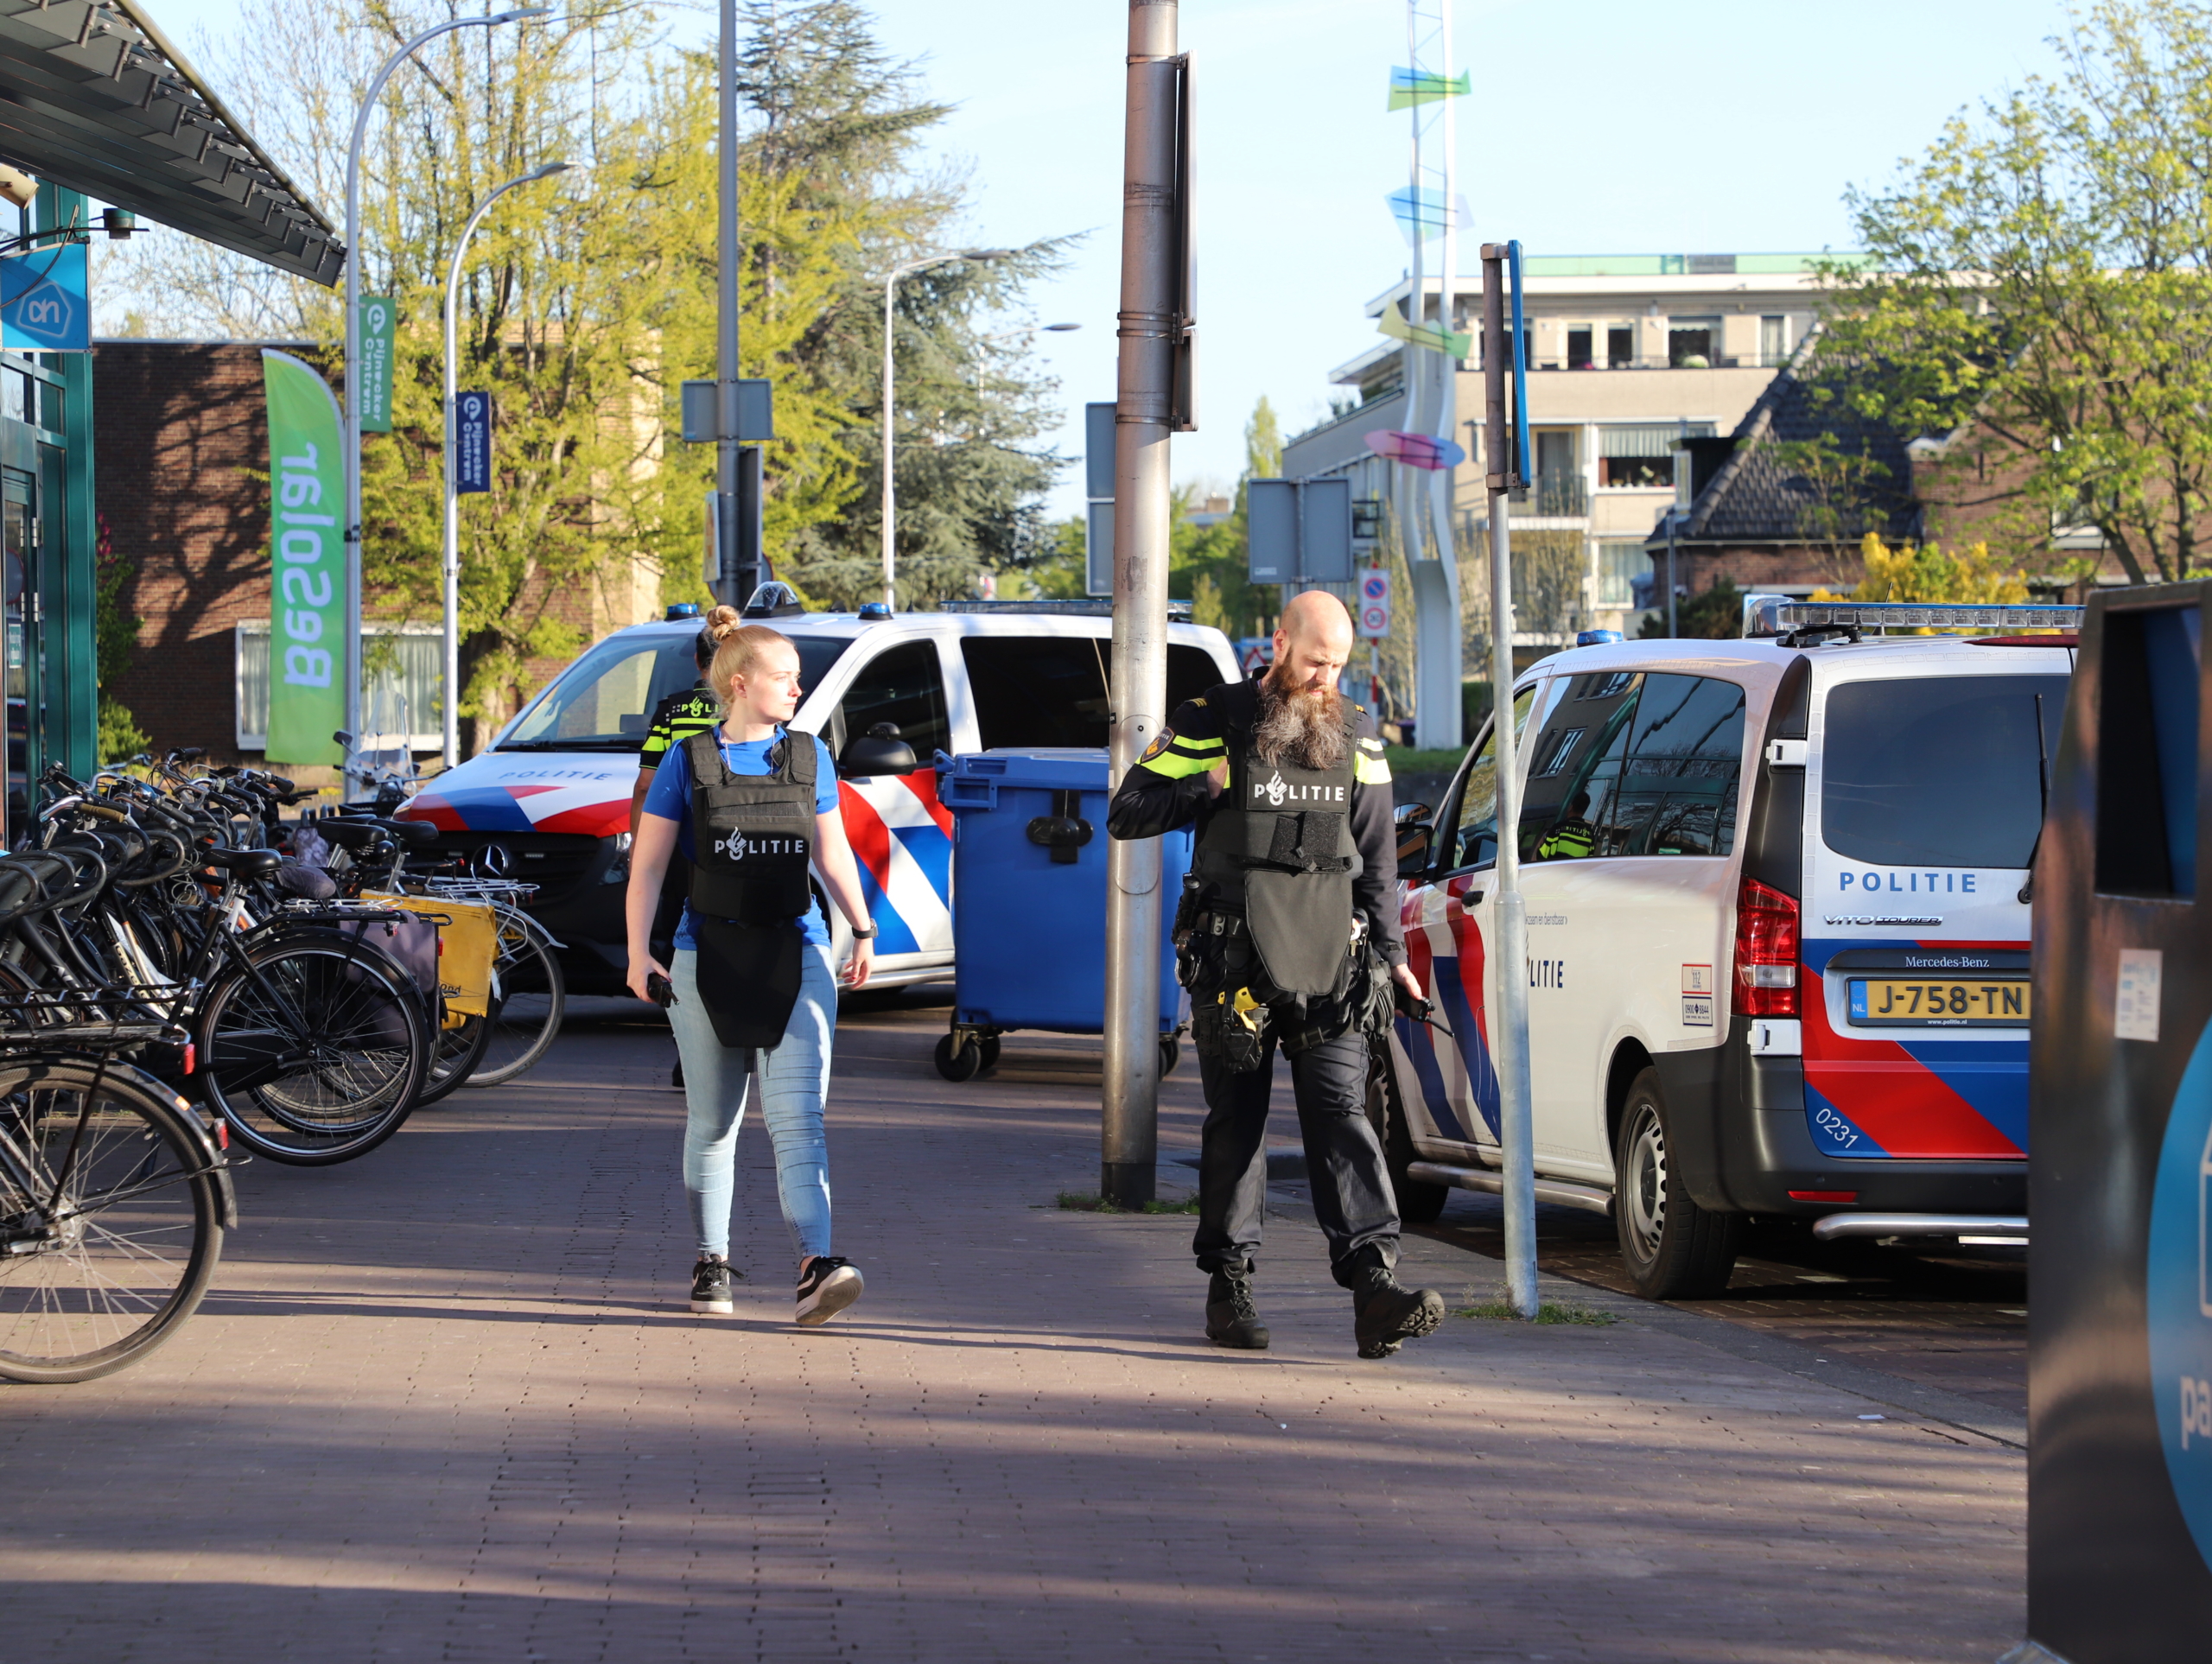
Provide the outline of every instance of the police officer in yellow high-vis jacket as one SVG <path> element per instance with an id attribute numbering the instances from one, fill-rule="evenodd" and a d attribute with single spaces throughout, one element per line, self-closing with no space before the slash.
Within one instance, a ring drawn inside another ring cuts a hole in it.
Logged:
<path id="1" fill-rule="evenodd" d="M 1384 1357 L 1441 1321 L 1441 1297 L 1395 1280 L 1400 1223 L 1381 1146 L 1365 1112 L 1370 1026 L 1394 983 L 1418 999 L 1398 926 L 1390 774 L 1372 719 L 1336 691 L 1354 636 L 1344 605 L 1323 591 L 1294 596 L 1275 635 L 1274 664 L 1260 682 L 1225 684 L 1184 704 L 1118 788 L 1109 816 L 1114 837 L 1147 838 L 1194 822 L 1198 829 L 1191 883 L 1178 922 L 1179 972 L 1192 993 L 1193 1033 L 1208 1108 L 1202 1143 L 1197 1263 L 1210 1274 L 1206 1333 L 1221 1345 L 1259 1350 L 1269 1341 L 1250 1292 L 1266 1192 L 1264 1140 L 1274 1051 L 1289 1056 L 1313 1200 L 1338 1281 L 1354 1294 L 1356 1340 L 1362 1357 Z"/>

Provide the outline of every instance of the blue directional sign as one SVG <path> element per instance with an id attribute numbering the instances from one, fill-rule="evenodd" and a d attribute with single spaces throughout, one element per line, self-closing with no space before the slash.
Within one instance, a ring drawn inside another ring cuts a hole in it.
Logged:
<path id="1" fill-rule="evenodd" d="M 454 451 L 457 493 L 487 492 L 492 489 L 492 402 L 487 391 L 467 391 L 456 396 Z"/>
<path id="2" fill-rule="evenodd" d="M 0 258 L 0 346 L 22 351 L 90 351 L 91 344 L 86 245 L 73 242 L 37 248 L 21 255 Z"/>

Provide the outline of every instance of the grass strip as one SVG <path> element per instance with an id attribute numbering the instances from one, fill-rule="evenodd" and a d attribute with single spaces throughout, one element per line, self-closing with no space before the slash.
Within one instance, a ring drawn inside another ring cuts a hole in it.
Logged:
<path id="1" fill-rule="evenodd" d="M 1592 1326 L 1610 1326 L 1619 1321 L 1618 1315 L 1577 1305 L 1542 1301 L 1534 1322 L 1538 1324 L 1573 1324 Z M 1495 1299 L 1455 1309 L 1452 1315 L 1465 1318 L 1482 1320 L 1519 1321 L 1517 1314 L 1505 1299 Z"/>

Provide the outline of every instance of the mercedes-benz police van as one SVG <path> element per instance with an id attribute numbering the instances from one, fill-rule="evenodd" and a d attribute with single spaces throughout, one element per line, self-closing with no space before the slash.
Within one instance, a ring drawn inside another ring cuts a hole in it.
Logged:
<path id="1" fill-rule="evenodd" d="M 998 747 L 1105 746 L 1111 624 L 1106 602 L 955 603 L 942 612 L 896 614 L 876 604 L 853 613 L 803 613 L 794 600 L 778 606 L 756 599 L 745 613 L 787 634 L 799 651 L 804 695 L 792 727 L 822 734 L 838 759 L 842 815 L 879 934 L 873 988 L 942 977 L 952 962 L 951 814 L 938 802 L 934 755 Z M 626 965 L 624 898 L 630 848 L 629 814 L 640 745 L 661 698 L 693 685 L 698 619 L 672 612 L 669 619 L 620 629 L 585 652 L 529 703 L 482 753 L 434 779 L 399 812 L 438 826 L 437 849 L 541 887 L 530 909 L 563 945 L 563 965 L 572 992 L 619 994 Z M 1167 629 L 1168 708 L 1237 674 L 1235 653 L 1221 631 L 1175 621 Z M 832 908 L 833 952 L 844 954 L 849 926 Z M 886 771 L 884 740 L 900 741 L 912 754 Z"/>
<path id="2" fill-rule="evenodd" d="M 2074 659 L 2075 608 L 1820 606 L 1760 596 L 1746 615 L 1766 638 L 1635 641 L 1581 647 L 1541 660 L 1516 681 L 1512 702 L 1523 797 L 1516 836 L 1529 943 L 1523 967 L 1493 962 L 1497 778 L 1487 724 L 1439 806 L 1401 806 L 1401 903 L 1411 961 L 1451 1034 L 1399 1019 L 1382 1110 L 1402 1211 L 1414 1222 L 1436 1217 L 1451 1187 L 1498 1190 L 1498 1087 L 1489 1041 L 1501 975 L 1526 976 L 1538 1199 L 1611 1213 L 1636 1286 L 1655 1299 L 1725 1288 L 1746 1216 L 1803 1217 L 1821 1237 L 2024 1235 L 2031 898 L 2027 888 Z"/>

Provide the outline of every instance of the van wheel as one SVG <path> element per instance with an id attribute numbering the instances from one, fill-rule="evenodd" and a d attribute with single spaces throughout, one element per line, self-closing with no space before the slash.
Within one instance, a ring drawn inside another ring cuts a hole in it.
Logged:
<path id="1" fill-rule="evenodd" d="M 1633 1081 L 1624 1105 L 1616 1155 L 1615 1220 L 1623 1257 L 1639 1295 L 1653 1299 L 1710 1298 L 1725 1291 L 1734 1265 L 1743 1223 L 1741 1215 L 1716 1213 L 1701 1208 L 1691 1199 L 1669 1164 L 1669 1120 L 1656 1070 L 1646 1068 Z"/>
<path id="2" fill-rule="evenodd" d="M 1407 1169 L 1417 1158 L 1402 1106 L 1398 1102 L 1387 1060 L 1370 1065 L 1367 1112 L 1381 1142 L 1401 1221 L 1411 1224 L 1432 1223 L 1440 1216 L 1450 1195 L 1451 1186 L 1409 1178 Z"/>

